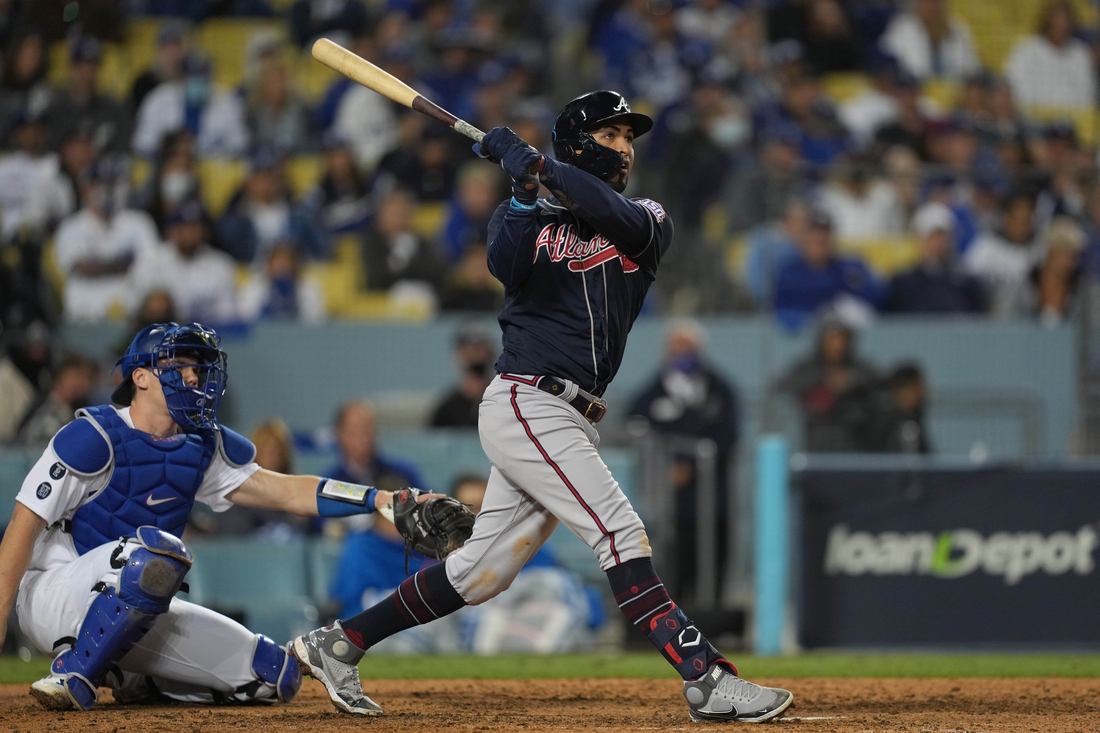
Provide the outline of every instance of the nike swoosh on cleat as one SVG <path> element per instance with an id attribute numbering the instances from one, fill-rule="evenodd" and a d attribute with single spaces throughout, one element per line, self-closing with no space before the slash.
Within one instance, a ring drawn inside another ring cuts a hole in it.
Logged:
<path id="1" fill-rule="evenodd" d="M 175 500 L 175 499 L 179 497 L 173 496 L 161 499 L 154 500 L 153 496 L 154 495 L 150 494 L 145 502 L 147 506 L 154 506 Z"/>

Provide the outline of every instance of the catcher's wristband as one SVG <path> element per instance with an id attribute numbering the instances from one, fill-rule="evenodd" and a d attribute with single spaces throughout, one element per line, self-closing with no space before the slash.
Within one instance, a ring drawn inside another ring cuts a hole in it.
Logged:
<path id="1" fill-rule="evenodd" d="M 375 511 L 374 502 L 378 489 L 367 486 L 337 481 L 329 478 L 321 478 L 317 488 L 317 501 L 318 517 L 343 517 L 371 513 Z"/>

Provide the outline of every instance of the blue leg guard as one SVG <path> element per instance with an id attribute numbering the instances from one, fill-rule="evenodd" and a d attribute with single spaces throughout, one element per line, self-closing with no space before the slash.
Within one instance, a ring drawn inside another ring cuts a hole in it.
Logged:
<path id="1" fill-rule="evenodd" d="M 43 705 L 52 709 L 91 709 L 97 699 L 97 691 L 107 674 L 150 629 L 158 616 L 166 612 L 192 563 L 193 557 L 180 540 L 153 527 L 140 527 L 136 539 L 143 545 L 133 550 L 120 571 L 117 587 L 104 586 L 91 605 L 72 648 L 58 655 L 51 666 L 51 675 L 33 684 L 31 692 Z"/>
<path id="2" fill-rule="evenodd" d="M 267 636 L 257 634 L 257 642 L 252 661 L 252 669 L 259 679 L 271 686 L 280 702 L 289 702 L 297 693 L 302 683 L 302 675 L 297 660 Z"/>

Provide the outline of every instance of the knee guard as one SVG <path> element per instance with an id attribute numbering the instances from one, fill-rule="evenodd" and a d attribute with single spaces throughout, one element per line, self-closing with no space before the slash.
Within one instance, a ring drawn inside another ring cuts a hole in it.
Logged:
<path id="1" fill-rule="evenodd" d="M 97 700 L 97 689 L 102 684 L 107 673 L 150 629 L 158 616 L 168 610 L 172 598 L 179 589 L 193 561 L 191 553 L 179 539 L 154 527 L 144 526 L 137 529 L 136 540 L 142 545 L 132 551 L 121 567 L 116 588 L 101 584 L 97 588 L 100 594 L 93 600 L 72 647 L 56 657 L 51 667 L 51 677 L 66 690 L 72 702 L 81 709 L 89 710 Z M 125 545 L 121 544 L 112 560 L 112 565 L 117 567 L 118 557 Z"/>
<path id="2" fill-rule="evenodd" d="M 297 660 L 267 636 L 257 634 L 257 641 L 252 661 L 252 669 L 258 678 L 257 683 L 252 684 L 253 690 L 238 690 L 238 693 L 245 693 L 254 699 L 270 699 L 270 691 L 260 692 L 264 682 L 271 688 L 280 702 L 289 702 L 297 693 L 302 683 L 302 676 Z"/>

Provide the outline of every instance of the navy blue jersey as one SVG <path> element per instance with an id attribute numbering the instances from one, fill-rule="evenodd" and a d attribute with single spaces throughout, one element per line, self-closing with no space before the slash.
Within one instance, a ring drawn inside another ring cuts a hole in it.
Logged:
<path id="1" fill-rule="evenodd" d="M 527 213 L 503 202 L 489 225 L 488 262 L 492 274 L 505 285 L 505 307 L 498 318 L 503 332 L 503 351 L 495 366 L 497 372 L 555 376 L 568 379 L 596 395 L 601 395 L 619 368 L 629 332 L 642 307 L 660 261 L 673 239 L 673 223 L 659 204 L 648 199 L 626 199 L 601 180 L 577 168 L 546 159 L 542 180 L 555 196 L 539 201 L 536 209 Z"/>

